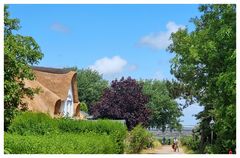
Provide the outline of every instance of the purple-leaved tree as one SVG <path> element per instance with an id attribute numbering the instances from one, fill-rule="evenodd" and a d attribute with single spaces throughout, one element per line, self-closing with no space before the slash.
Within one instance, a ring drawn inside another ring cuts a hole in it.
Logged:
<path id="1" fill-rule="evenodd" d="M 129 76 L 126 80 L 122 77 L 119 81 L 117 80 L 112 81 L 111 86 L 105 90 L 103 95 L 99 102 L 96 103 L 92 108 L 92 114 L 97 118 L 121 119 L 122 119 L 126 120 L 126 124 L 129 130 L 130 130 L 138 124 L 142 124 L 143 126 L 147 126 L 149 121 L 150 115 L 150 109 L 148 109 L 146 105 L 148 102 L 148 98 L 142 92 L 142 84 L 137 83 L 136 79 L 131 79 Z"/>

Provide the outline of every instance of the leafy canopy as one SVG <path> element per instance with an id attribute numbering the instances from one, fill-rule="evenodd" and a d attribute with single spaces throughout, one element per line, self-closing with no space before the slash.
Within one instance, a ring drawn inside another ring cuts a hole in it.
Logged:
<path id="1" fill-rule="evenodd" d="M 4 8 L 4 105 L 5 131 L 9 124 L 14 114 L 14 110 L 20 105 L 24 106 L 22 99 L 25 95 L 29 97 L 33 97 L 31 96 L 38 90 L 24 87 L 24 79 L 33 80 L 34 76 L 31 70 L 30 65 L 37 64 L 40 59 L 42 59 L 43 55 L 38 44 L 32 37 L 28 36 L 24 36 L 14 33 L 20 29 L 19 19 L 11 19 L 10 15 L 7 4 Z"/>
<path id="2" fill-rule="evenodd" d="M 138 124 L 142 124 L 143 126 L 147 126 L 150 118 L 150 111 L 148 107 L 145 105 L 148 103 L 148 99 L 146 95 L 143 94 L 142 90 L 143 88 L 141 84 L 138 84 L 136 80 L 129 77 L 127 79 L 121 78 L 119 81 L 117 80 L 112 81 L 111 87 L 110 87 L 105 90 L 103 95 L 99 102 L 98 102 L 92 107 L 93 113 L 94 116 L 98 118 L 122 119 L 126 120 L 126 124 L 129 130 L 136 126 Z"/>
<path id="3" fill-rule="evenodd" d="M 96 71 L 89 69 L 78 69 L 77 72 L 78 91 L 78 94 L 80 102 L 85 102 L 89 109 L 91 106 L 91 105 L 98 101 L 101 97 L 103 93 L 104 89 L 106 89 L 108 85 L 108 81 L 104 80 L 100 74 Z"/>
<path id="4" fill-rule="evenodd" d="M 170 94 L 166 86 L 166 81 L 152 80 L 143 80 L 139 82 L 144 84 L 143 85 L 143 93 L 148 96 L 149 100 L 148 104 L 147 105 L 151 110 L 151 116 L 150 123 L 149 125 L 153 127 L 161 128 L 163 132 L 166 130 L 166 126 L 168 126 L 172 131 L 172 129 L 176 129 L 180 130 L 181 128 L 180 120 L 179 119 L 182 114 L 180 106 L 178 106 L 177 102 L 172 97 L 171 99 Z"/>
<path id="5" fill-rule="evenodd" d="M 198 10 L 203 13 L 200 17 L 196 17 L 191 20 L 195 26 L 195 30 L 191 32 L 186 29 L 180 30 L 172 35 L 171 38 L 173 42 L 169 47 L 169 51 L 175 53 L 175 56 L 172 60 L 171 72 L 183 86 L 191 90 L 191 94 L 189 94 L 189 99 L 194 98 L 204 107 L 204 110 L 196 116 L 200 120 L 201 138 L 201 142 L 200 144 L 201 152 L 203 152 L 206 145 L 210 144 L 211 136 L 210 122 L 212 118 L 215 120 L 215 124 L 213 128 L 214 132 L 214 138 L 211 150 L 215 153 L 226 153 L 230 148 L 234 150 L 236 142 L 236 5 L 229 4 L 219 5 L 201 5 Z"/>

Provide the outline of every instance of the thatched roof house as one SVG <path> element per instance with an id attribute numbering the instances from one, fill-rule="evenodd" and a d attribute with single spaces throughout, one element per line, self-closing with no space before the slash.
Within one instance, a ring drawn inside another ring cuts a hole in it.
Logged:
<path id="1" fill-rule="evenodd" d="M 61 115 L 65 116 L 70 117 L 78 116 L 80 111 L 79 106 L 79 102 L 78 97 L 76 72 L 68 70 L 62 69 L 49 68 L 41 67 L 32 67 L 33 72 L 36 76 L 36 80 L 32 81 L 28 80 L 25 81 L 25 86 L 33 88 L 40 88 L 40 92 L 34 95 L 33 99 L 25 98 L 24 100 L 27 104 L 28 110 L 33 111 L 40 112 L 49 113 L 52 117 Z"/>

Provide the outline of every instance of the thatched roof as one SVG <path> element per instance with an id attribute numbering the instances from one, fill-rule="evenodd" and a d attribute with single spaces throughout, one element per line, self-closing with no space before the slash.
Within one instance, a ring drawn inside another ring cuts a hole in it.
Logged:
<path id="1" fill-rule="evenodd" d="M 25 80 L 25 86 L 28 87 L 35 88 L 39 88 L 41 89 L 39 94 L 35 94 L 33 99 L 27 98 L 25 98 L 25 101 L 28 105 L 29 110 L 49 113 L 52 116 L 56 115 L 59 110 L 61 103 L 61 101 L 66 100 L 68 93 L 68 91 L 72 82 L 74 109 L 77 115 L 79 111 L 78 104 L 79 102 L 78 97 L 76 72 L 75 71 L 71 71 L 64 69 L 59 69 L 40 67 L 32 67 L 33 72 L 36 76 L 36 80 L 32 81 L 27 80 L 26 82 Z"/>

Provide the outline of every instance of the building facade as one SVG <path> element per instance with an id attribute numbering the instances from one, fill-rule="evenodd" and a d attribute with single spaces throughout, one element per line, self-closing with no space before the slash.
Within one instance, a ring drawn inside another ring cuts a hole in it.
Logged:
<path id="1" fill-rule="evenodd" d="M 23 100 L 26 104 L 29 111 L 48 113 L 52 117 L 60 116 L 69 117 L 76 117 L 80 115 L 80 110 L 78 97 L 77 82 L 77 76 L 76 72 L 64 69 L 60 69 L 41 67 L 32 67 L 33 72 L 36 77 L 34 81 L 28 80 L 25 81 L 25 86 L 30 88 L 39 89 L 39 92 L 32 98 L 25 97 Z"/>

